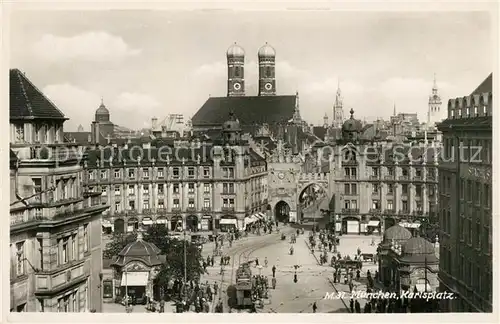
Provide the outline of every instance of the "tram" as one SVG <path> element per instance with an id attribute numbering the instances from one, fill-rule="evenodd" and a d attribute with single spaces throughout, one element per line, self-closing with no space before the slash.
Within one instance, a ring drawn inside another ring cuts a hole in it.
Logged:
<path id="1" fill-rule="evenodd" d="M 236 272 L 236 286 L 235 284 L 236 292 L 236 308 L 246 308 L 251 307 L 255 304 L 252 299 L 252 274 L 249 263 L 245 263 L 240 265 Z"/>

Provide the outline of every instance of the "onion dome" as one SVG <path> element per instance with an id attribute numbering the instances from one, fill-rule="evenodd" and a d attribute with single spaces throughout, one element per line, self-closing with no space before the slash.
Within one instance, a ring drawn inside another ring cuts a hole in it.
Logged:
<path id="1" fill-rule="evenodd" d="M 406 241 L 412 238 L 412 234 L 405 228 L 397 224 L 393 226 L 384 231 L 383 240 L 383 242 L 389 242 L 389 244 L 392 240 L 399 241 Z"/>
<path id="2" fill-rule="evenodd" d="M 359 132 L 362 130 L 363 126 L 361 122 L 361 121 L 354 119 L 353 113 L 354 115 L 354 111 L 352 108 L 350 111 L 351 117 L 345 121 L 342 127 L 342 130 L 346 132 Z"/>
<path id="3" fill-rule="evenodd" d="M 240 46 L 236 44 L 236 41 L 234 44 L 229 47 L 226 53 L 226 54 L 228 58 L 239 57 L 243 58 L 245 56 L 245 52 L 243 48 Z"/>
<path id="4" fill-rule="evenodd" d="M 259 50 L 258 53 L 258 57 L 260 58 L 273 57 L 273 59 L 276 55 L 276 52 L 274 48 L 266 42 Z"/>
<path id="5" fill-rule="evenodd" d="M 118 266 L 123 266 L 127 264 L 132 261 L 138 261 L 142 262 L 148 266 L 151 267 L 159 265 L 163 263 L 160 257 L 161 250 L 154 244 L 147 242 L 142 239 L 142 234 L 140 231 L 138 234 L 137 240 L 125 246 L 119 254 L 117 260 L 113 263 Z"/>
<path id="6" fill-rule="evenodd" d="M 436 249 L 434 245 L 429 241 L 424 238 L 420 237 L 415 237 L 408 240 L 402 247 L 402 256 L 401 260 L 404 262 L 419 263 L 424 263 L 426 262 L 433 263 L 437 261 L 436 252 L 435 254 Z"/>
<path id="7" fill-rule="evenodd" d="M 109 115 L 109 111 L 106 107 L 103 102 L 103 99 L 101 99 L 101 103 L 99 107 L 96 111 L 96 115 Z"/>

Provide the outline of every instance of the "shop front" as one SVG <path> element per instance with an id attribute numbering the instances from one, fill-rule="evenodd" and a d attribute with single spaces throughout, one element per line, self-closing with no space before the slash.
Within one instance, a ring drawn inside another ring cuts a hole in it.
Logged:
<path id="1" fill-rule="evenodd" d="M 201 230 L 204 231 L 212 231 L 213 229 L 213 219 L 211 215 L 203 215 L 201 221 Z"/>
<path id="2" fill-rule="evenodd" d="M 238 224 L 237 219 L 235 216 L 231 216 L 227 215 L 228 216 L 223 216 L 221 217 L 219 223 L 221 233 L 222 232 L 236 232 L 238 229 Z"/>

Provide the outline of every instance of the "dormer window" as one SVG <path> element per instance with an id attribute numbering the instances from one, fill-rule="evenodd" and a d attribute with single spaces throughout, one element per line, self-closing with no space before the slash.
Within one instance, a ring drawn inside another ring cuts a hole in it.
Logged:
<path id="1" fill-rule="evenodd" d="M 466 113 L 467 117 L 470 117 L 470 108 L 468 107 L 466 107 Z"/>
<path id="2" fill-rule="evenodd" d="M 487 109 L 486 105 L 483 105 L 483 112 L 484 116 L 487 116 Z"/>
<path id="3" fill-rule="evenodd" d="M 454 110 L 452 109 L 451 108 L 450 113 L 452 120 L 455 116 L 454 115 Z"/>
<path id="4" fill-rule="evenodd" d="M 474 116 L 476 116 L 477 118 L 478 114 L 478 107 L 476 106 L 474 106 Z"/>
<path id="5" fill-rule="evenodd" d="M 462 115 L 462 111 L 460 108 L 458 111 L 458 117 L 460 117 L 461 119 Z"/>

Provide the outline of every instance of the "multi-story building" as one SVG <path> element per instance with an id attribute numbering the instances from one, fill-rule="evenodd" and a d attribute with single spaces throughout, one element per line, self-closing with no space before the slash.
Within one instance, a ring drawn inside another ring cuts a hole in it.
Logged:
<path id="1" fill-rule="evenodd" d="M 249 143 L 240 138 L 241 132 L 240 126 L 234 115 L 230 113 L 230 119 L 223 124 L 221 138 L 215 141 L 204 141 L 194 138 L 176 142 L 159 140 L 139 145 L 127 145 L 120 147 L 103 147 L 89 151 L 89 159 L 86 169 L 85 182 L 89 191 L 102 193 L 102 202 L 111 206 L 103 226 L 112 227 L 115 232 L 126 232 L 135 230 L 140 226 L 148 226 L 154 223 L 165 224 L 169 230 L 176 231 L 188 230 L 194 232 L 218 230 L 225 230 L 232 227 L 243 229 L 253 215 L 263 217 L 267 204 L 267 171 L 265 159 L 249 147 Z"/>
<path id="2" fill-rule="evenodd" d="M 493 288 L 492 265 L 492 115 L 493 108 L 492 93 L 492 74 L 473 92 L 467 96 L 448 100 L 448 117 L 437 126 L 442 133 L 444 146 L 443 155 L 439 167 L 439 183 L 440 189 L 439 210 L 440 216 L 439 220 L 441 233 L 439 278 L 442 290 L 453 292 L 456 298 L 442 303 L 442 309 L 452 312 L 492 312 L 492 294 Z"/>
<path id="3" fill-rule="evenodd" d="M 329 177 L 334 180 L 335 212 L 338 222 L 336 226 L 338 231 L 345 233 L 361 233 L 374 230 L 380 233 L 398 222 L 406 227 L 417 229 L 423 221 L 427 221 L 437 206 L 437 173 L 439 146 L 434 144 L 396 143 L 380 140 L 376 135 L 371 141 L 362 137 L 362 123 L 353 117 L 354 112 L 351 108 L 351 116 L 344 124 L 342 128 L 342 139 L 337 141 L 333 150 L 334 156 L 332 160 L 335 165 L 329 169 L 335 173 Z"/>
<path id="4" fill-rule="evenodd" d="M 67 119 L 61 111 L 41 93 L 31 81 L 19 69 L 12 69 L 10 73 L 10 186 L 11 193 L 10 214 L 10 271 L 11 311 L 48 312 L 77 312 L 93 310 L 99 313 L 102 309 L 102 285 L 101 214 L 108 207 L 101 204 L 98 195 L 85 193 L 81 184 L 83 177 L 83 166 L 86 156 L 74 145 L 63 142 L 63 124 Z"/>

